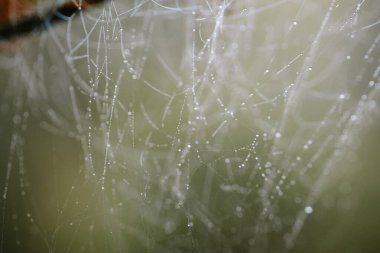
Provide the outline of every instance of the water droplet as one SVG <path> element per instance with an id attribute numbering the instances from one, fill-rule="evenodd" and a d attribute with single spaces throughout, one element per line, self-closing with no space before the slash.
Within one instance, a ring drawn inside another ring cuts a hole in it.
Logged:
<path id="1" fill-rule="evenodd" d="M 310 206 L 306 206 L 304 210 L 306 214 L 311 214 L 313 212 L 313 208 Z"/>

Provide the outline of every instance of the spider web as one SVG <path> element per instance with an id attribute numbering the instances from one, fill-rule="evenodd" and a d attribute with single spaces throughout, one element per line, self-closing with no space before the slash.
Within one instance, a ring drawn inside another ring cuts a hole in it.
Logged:
<path id="1" fill-rule="evenodd" d="M 360 144 L 360 139 L 379 112 L 379 9 L 374 1 L 214 1 L 111 1 L 88 12 L 79 12 L 65 22 L 31 38 L 10 55 L 1 54 L 2 96 L 1 104 L 2 158 L 2 250 L 41 249 L 48 252 L 285 252 L 294 249 L 307 218 L 317 212 L 315 208 L 326 186 L 337 172 L 355 160 L 353 155 Z"/>

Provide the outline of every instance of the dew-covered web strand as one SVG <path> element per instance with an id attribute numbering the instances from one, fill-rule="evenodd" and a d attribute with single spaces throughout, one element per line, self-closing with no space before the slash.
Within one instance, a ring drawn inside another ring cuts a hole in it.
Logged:
<path id="1" fill-rule="evenodd" d="M 290 1 L 276 1 L 270 4 L 229 1 L 214 3 L 207 1 L 192 1 L 187 4 L 176 1 L 141 1 L 134 4 L 115 1 L 89 13 L 79 12 L 68 20 L 66 25 L 51 29 L 41 37 L 54 43 L 56 61 L 64 61 L 70 77 L 67 86 L 71 119 L 72 124 L 60 124 L 59 113 L 50 108 L 49 123 L 61 132 L 79 140 L 83 153 L 83 166 L 73 187 L 60 208 L 60 212 L 68 212 L 77 192 L 81 191 L 80 177 L 86 178 L 87 184 L 97 185 L 86 200 L 80 200 L 85 208 L 74 218 L 63 219 L 60 214 L 56 226 L 56 236 L 67 222 L 73 229 L 66 251 L 75 251 L 75 239 L 94 211 L 91 206 L 98 201 L 101 206 L 97 213 L 104 226 L 104 242 L 120 250 L 124 249 L 122 236 L 148 237 L 141 242 L 152 252 L 157 236 L 152 228 L 162 229 L 164 235 L 170 235 L 179 225 L 176 214 L 183 214 L 193 249 L 201 251 L 199 234 L 209 232 L 211 241 L 237 234 L 235 225 L 228 229 L 224 227 L 236 219 L 244 220 L 252 238 L 240 237 L 253 247 L 267 238 L 266 228 L 280 224 L 288 248 L 293 247 L 308 216 L 318 212 L 315 206 L 336 165 L 342 160 L 339 154 L 347 144 L 342 138 L 349 133 L 359 136 L 362 129 L 356 122 L 366 120 L 360 116 L 373 109 L 368 101 L 379 96 L 375 93 L 379 72 L 375 67 L 364 98 L 355 102 L 345 87 L 330 91 L 317 89 L 335 70 L 340 71 L 339 64 L 347 66 L 353 59 L 348 45 L 335 55 L 325 70 L 317 66 L 321 55 L 328 50 L 326 41 L 329 34 L 362 33 L 377 29 L 377 20 L 361 24 L 359 17 L 366 1 L 355 4 L 329 1 L 317 12 L 321 15 L 314 28 L 304 34 L 299 30 L 307 21 L 303 13 L 312 13 L 313 4 L 305 0 L 297 2 L 294 12 L 284 18 L 286 28 L 283 32 L 275 19 L 264 19 L 270 24 L 254 23 L 268 13 L 292 7 Z M 314 121 L 306 121 L 298 108 L 308 105 L 303 100 L 306 95 L 330 106 Z M 129 231 L 133 236 L 114 226 L 119 221 L 130 220 L 122 205 L 137 209 L 140 231 Z M 164 26 L 181 40 L 181 45 L 163 45 L 159 38 L 167 34 L 162 30 Z M 362 57 L 366 60 L 376 55 L 380 35 L 369 41 Z M 310 40 L 284 56 L 281 47 L 287 43 L 291 45 L 302 35 Z M 213 209 L 219 193 L 233 200 L 220 210 Z M 337 24 L 333 24 L 337 10 L 352 7 L 348 19 L 342 18 Z M 6 198 L 12 170 L 13 165 L 7 169 L 4 192 Z M 297 211 L 287 213 L 281 202 L 287 200 Z M 16 145 L 12 140 L 8 161 L 14 161 Z M 357 71 L 357 78 L 365 67 L 375 65 L 365 62 Z M 3 229 L 5 224 L 5 211 L 8 200 L 3 202 Z M 254 43 L 243 41 L 252 33 Z M 243 62 L 244 54 L 251 54 L 250 59 Z M 343 62 L 339 60 L 342 55 L 350 55 Z M 260 44 L 260 31 L 266 40 Z M 176 21 L 186 24 L 179 29 Z M 277 42 L 275 33 L 282 34 Z M 337 151 L 329 153 L 335 144 Z M 264 243 L 256 249 L 266 249 Z M 183 56 L 181 64 L 176 60 Z M 36 69 L 30 69 L 33 76 Z"/>

